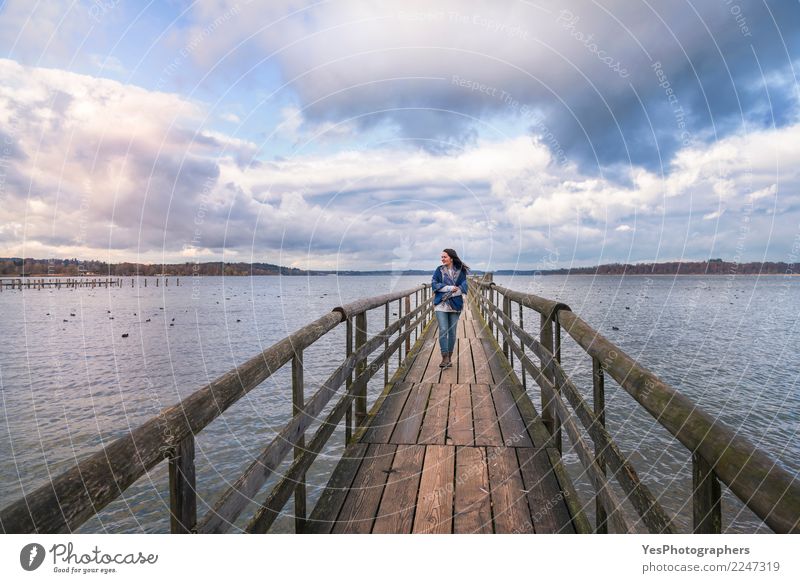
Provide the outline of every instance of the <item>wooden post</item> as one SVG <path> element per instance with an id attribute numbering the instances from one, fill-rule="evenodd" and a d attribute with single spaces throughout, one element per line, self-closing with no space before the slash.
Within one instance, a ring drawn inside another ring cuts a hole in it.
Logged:
<path id="1" fill-rule="evenodd" d="M 409 332 L 409 327 L 411 324 L 411 320 L 404 326 L 405 330 L 408 334 L 405 341 L 405 353 L 407 358 L 411 348 L 411 336 Z M 405 296 L 405 312 L 406 316 L 411 313 L 411 305 L 410 296 Z"/>
<path id="2" fill-rule="evenodd" d="M 388 384 L 389 376 L 389 365 L 388 367 L 389 360 L 387 357 L 384 366 L 384 385 Z M 390 302 L 385 303 L 385 328 L 389 327 Z M 389 340 L 387 336 L 384 347 L 384 351 L 388 351 L 389 344 Z"/>
<path id="3" fill-rule="evenodd" d="M 697 453 L 693 452 L 692 459 L 693 505 L 693 533 L 702 534 L 721 534 L 721 490 L 719 481 L 710 464 Z"/>
<path id="4" fill-rule="evenodd" d="M 509 342 L 511 335 L 511 327 L 504 325 L 505 333 L 503 339 L 503 350 L 506 357 L 513 368 L 513 357 L 509 346 Z M 510 317 L 511 305 L 510 301 L 504 294 L 503 301 L 502 311 L 505 317 Z"/>
<path id="5" fill-rule="evenodd" d="M 352 413 L 353 409 L 353 405 L 352 403 L 347 406 L 345 417 L 345 445 L 349 444 L 352 435 L 353 421 L 353 417 Z M 346 321 L 346 359 L 353 353 L 353 325 L 352 318 L 348 317 Z M 346 380 L 346 391 L 350 393 L 354 376 L 352 370 Z"/>
<path id="6" fill-rule="evenodd" d="M 303 415 L 304 405 L 303 350 L 297 350 L 292 359 L 292 409 L 294 417 Z M 304 472 L 299 478 L 294 490 L 295 512 L 295 532 L 302 532 L 304 527 L 306 515 L 306 476 Z M 298 436 L 294 449 L 294 459 L 295 461 L 305 452 L 305 431 Z"/>
<path id="7" fill-rule="evenodd" d="M 522 303 L 519 303 L 519 325 L 524 331 L 523 311 L 523 307 Z M 522 365 L 522 381 L 523 389 L 527 392 L 526 375 L 526 368 Z M 525 352 L 525 347 L 524 343 L 521 343 L 521 346 L 523 357 Z"/>
<path id="8" fill-rule="evenodd" d="M 557 419 L 557 413 L 555 405 L 553 401 L 553 395 L 549 395 L 545 390 L 541 390 L 542 412 L 542 420 L 550 433 L 554 437 L 555 445 L 560 455 L 562 452 L 560 429 Z M 547 315 L 542 312 L 541 317 L 540 344 L 552 355 L 554 350 L 553 341 L 553 320 Z M 541 359 L 541 368 L 545 377 L 550 383 L 554 391 L 556 388 L 555 375 L 553 369 L 553 362 L 549 359 Z"/>
<path id="9" fill-rule="evenodd" d="M 494 337 L 494 325 L 492 319 L 488 315 L 492 308 L 493 303 L 494 291 L 491 287 L 488 290 L 488 302 L 486 306 L 487 313 L 486 318 L 488 322 L 490 332 Z"/>
<path id="10" fill-rule="evenodd" d="M 357 382 L 355 389 L 356 393 L 354 398 L 355 406 L 355 423 L 356 427 L 360 427 L 365 419 L 367 411 L 366 402 L 367 382 Z M 355 315 L 355 350 L 357 351 L 367 342 L 367 320 L 366 311 Z M 362 357 L 357 363 L 356 368 L 356 378 L 366 371 L 367 363 L 366 358 Z"/>
<path id="11" fill-rule="evenodd" d="M 197 506 L 195 482 L 195 446 L 194 435 L 190 434 L 181 441 L 172 456 L 170 456 L 168 472 L 169 476 L 170 508 L 170 529 L 172 534 L 179 534 L 192 533 L 197 521 Z"/>
<path id="12" fill-rule="evenodd" d="M 603 429 L 605 427 L 605 406 L 604 383 L 604 374 L 602 363 L 596 358 L 592 358 L 593 388 L 593 411 L 597 421 Z M 595 496 L 596 533 L 608 533 L 607 513 L 599 495 Z M 599 471 L 606 476 L 606 463 L 603 452 L 595 441 L 595 462 Z"/>
<path id="13" fill-rule="evenodd" d="M 414 294 L 415 296 L 415 311 L 420 305 L 420 294 L 418 289 Z M 415 344 L 418 339 L 418 334 L 419 328 L 415 325 L 414 332 L 414 338 Z"/>
<path id="14" fill-rule="evenodd" d="M 398 319 L 402 318 L 403 314 L 402 305 L 402 298 L 398 298 Z M 397 354 L 398 352 L 398 367 L 400 367 L 402 363 L 402 342 L 398 347 Z M 402 326 L 399 332 L 402 333 Z"/>

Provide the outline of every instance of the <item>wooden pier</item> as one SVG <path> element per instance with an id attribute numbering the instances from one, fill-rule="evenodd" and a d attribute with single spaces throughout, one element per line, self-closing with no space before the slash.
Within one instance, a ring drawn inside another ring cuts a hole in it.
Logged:
<path id="1" fill-rule="evenodd" d="M 723 532 L 721 489 L 726 488 L 776 533 L 800 533 L 800 480 L 775 459 L 663 381 L 591 327 L 562 303 L 496 285 L 489 275 L 469 279 L 469 290 L 458 328 L 452 368 L 439 369 L 438 329 L 433 314 L 433 289 L 427 284 L 338 306 L 105 447 L 0 511 L 0 526 L 5 533 L 71 533 L 164 460 L 169 465 L 170 529 L 173 533 L 269 532 L 279 516 L 291 516 L 297 533 L 672 533 L 680 530 L 606 427 L 605 384 L 614 382 L 630 396 L 624 406 L 642 408 L 680 443 L 692 468 L 691 533 Z M 252 459 L 240 477 L 230 476 L 228 486 L 202 516 L 198 516 L 194 436 L 285 365 L 291 367 L 292 416 Z M 304 378 L 305 349 L 342 324 L 345 328 L 342 363 L 311 394 Z M 307 472 L 340 426 L 346 447 L 313 509 L 307 508 Z M 578 387 L 561 366 L 561 335 L 568 334 L 592 362 L 590 387 Z M 580 497 L 561 460 L 563 451 L 575 452 L 592 495 Z M 384 371 L 380 396 L 369 407 L 367 385 Z M 368 335 L 367 316 L 384 320 L 381 332 Z M 254 499 L 261 500 L 253 516 L 239 518 Z M 542 410 L 538 413 L 529 395 L 538 390 Z M 523 306 L 539 316 L 524 323 Z M 523 371 L 521 380 L 512 369 L 515 358 Z M 389 362 L 399 361 L 390 379 Z M 273 482 L 268 492 L 261 492 L 271 477 Z M 585 516 L 593 508 L 593 525 Z"/>
<path id="2" fill-rule="evenodd" d="M 566 501 L 574 493 L 542 422 L 491 334 L 468 305 L 459 319 L 452 368 L 441 369 L 437 325 L 428 326 L 427 332 L 375 406 L 367 423 L 347 450 L 304 528 L 308 533 L 572 533 L 590 528 L 577 507 L 574 520 Z"/>
<path id="3" fill-rule="evenodd" d="M 13 278 L 0 278 L 0 291 L 7 289 L 15 290 L 32 289 L 38 290 L 50 288 L 57 289 L 98 288 L 122 287 L 125 279 L 130 279 L 130 284 L 133 288 L 138 278 L 140 287 L 147 287 L 147 277 L 137 278 L 109 277 L 104 278 L 84 277 L 49 277 L 45 278 L 35 277 L 15 277 Z M 169 277 L 155 277 L 153 286 L 158 287 L 162 280 L 164 286 L 169 286 Z M 175 276 L 175 285 L 180 286 L 180 278 Z"/>

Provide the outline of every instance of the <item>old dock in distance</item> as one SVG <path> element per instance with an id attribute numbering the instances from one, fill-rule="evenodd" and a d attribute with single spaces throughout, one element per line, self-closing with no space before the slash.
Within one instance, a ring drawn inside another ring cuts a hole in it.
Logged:
<path id="1" fill-rule="evenodd" d="M 123 287 L 125 279 L 130 279 L 130 286 L 134 288 L 137 281 L 141 287 L 147 287 L 149 278 L 143 277 L 138 278 L 126 277 L 115 277 L 97 278 L 89 276 L 77 277 L 48 277 L 44 278 L 32 276 L 29 277 L 0 278 L 0 291 L 7 289 L 14 290 L 33 289 L 38 290 L 50 288 L 57 289 L 96 288 Z M 164 286 L 170 286 L 169 277 L 153 277 L 153 285 L 158 288 L 162 280 Z M 180 286 L 180 277 L 174 277 L 174 285 Z"/>
<path id="2" fill-rule="evenodd" d="M 337 307 L 181 401 L 1 511 L 0 522 L 5 533 L 72 532 L 163 460 L 169 465 L 170 517 L 172 533 L 217 533 L 230 531 L 253 499 L 262 501 L 245 525 L 244 532 L 268 533 L 278 517 L 289 513 L 298 533 L 578 533 L 677 532 L 678 527 L 606 428 L 605 384 L 612 381 L 629 394 L 628 406 L 643 408 L 683 446 L 692 466 L 692 533 L 716 533 L 722 530 L 721 492 L 725 486 L 775 532 L 800 532 L 800 482 L 767 454 L 636 362 L 561 303 L 496 285 L 490 274 L 469 279 L 469 291 L 459 323 L 453 367 L 439 369 L 437 333 L 429 284 Z M 293 416 L 221 495 L 204 515 L 199 517 L 195 481 L 195 435 L 283 366 L 291 366 Z M 346 327 L 343 361 L 310 396 L 303 372 L 304 350 L 340 324 Z M 347 445 L 314 508 L 307 508 L 306 472 L 341 424 Z M 568 334 L 592 362 L 592 382 L 585 395 L 561 367 L 561 335 Z M 561 458 L 567 448 L 576 453 L 593 491 L 589 498 L 579 496 Z M 367 403 L 367 382 L 384 369 L 384 389 L 374 403 Z M 367 317 L 384 319 L 382 331 L 368 335 Z M 523 306 L 539 313 L 535 322 L 522 322 Z M 538 390 L 543 411 L 537 412 L 528 392 Z M 395 355 L 400 364 L 390 379 L 388 363 Z M 277 467 L 291 454 L 291 465 L 276 476 Z M 522 381 L 512 368 L 514 358 L 522 365 Z M 276 478 L 268 492 L 261 492 L 270 478 Z M 390 312 L 396 304 L 397 319 L 390 323 Z M 586 518 L 591 504 L 595 522 Z"/>

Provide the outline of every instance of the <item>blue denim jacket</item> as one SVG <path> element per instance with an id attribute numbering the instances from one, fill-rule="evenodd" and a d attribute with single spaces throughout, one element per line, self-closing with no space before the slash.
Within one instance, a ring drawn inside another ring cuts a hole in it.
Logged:
<path id="1" fill-rule="evenodd" d="M 443 265 L 439 265 L 435 270 L 432 278 L 431 287 L 435 293 L 433 302 L 436 306 L 448 292 L 438 291 L 446 285 L 443 281 L 443 277 L 442 273 Z M 460 311 L 463 309 L 463 298 L 467 293 L 467 277 L 466 270 L 462 269 L 457 279 L 456 283 L 461 289 L 462 295 L 451 297 L 451 305 L 455 310 Z"/>

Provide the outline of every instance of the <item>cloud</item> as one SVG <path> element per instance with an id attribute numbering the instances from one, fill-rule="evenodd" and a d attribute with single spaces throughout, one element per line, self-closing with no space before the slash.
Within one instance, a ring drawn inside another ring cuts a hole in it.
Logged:
<path id="1" fill-rule="evenodd" d="M 23 0 L 5 0 L 0 7 L 0 44 L 3 48 L 3 54 L 24 62 L 43 64 L 51 64 L 63 61 L 64 55 L 74 55 L 74 50 L 92 29 L 95 23 L 90 17 L 93 2 L 63 2 L 59 0 L 39 0 L 34 3 Z"/>
<path id="2" fill-rule="evenodd" d="M 104 56 L 96 54 L 91 54 L 90 59 L 93 66 L 97 68 L 98 71 L 105 73 L 107 72 L 121 74 L 127 74 L 129 73 L 122 63 L 119 59 L 110 55 Z"/>
<path id="3" fill-rule="evenodd" d="M 547 132 L 553 135 L 569 158 L 595 174 L 614 164 L 643 166 L 654 171 L 668 166 L 674 155 L 694 142 L 708 143 L 742 130 L 791 125 L 798 120 L 796 75 L 792 59 L 800 42 L 800 6 L 796 2 L 766 3 L 756 1 L 647 4 L 624 0 L 522 3 L 513 1 L 437 2 L 412 1 L 373 3 L 342 1 L 310 5 L 294 1 L 244 4 L 202 0 L 194 4 L 187 35 L 197 35 L 227 8 L 236 7 L 235 17 L 214 31 L 192 54 L 207 69 L 241 42 L 231 65 L 243 73 L 266 57 L 280 68 L 287 88 L 296 98 L 306 120 L 312 123 L 354 121 L 361 130 L 386 124 L 429 151 L 446 152 L 474 141 L 479 133 L 500 132 L 511 123 L 527 126 L 519 104 L 543 116 Z"/>
<path id="4" fill-rule="evenodd" d="M 201 129 L 204 107 L 172 94 L 153 92 L 116 82 L 57 70 L 26 67 L 10 60 L 0 60 L 0 117 L 11 155 L 7 160 L 0 217 L 5 225 L 22 222 L 22 229 L 4 230 L 3 242 L 8 252 L 23 254 L 28 247 L 53 253 L 93 253 L 122 249 L 129 253 L 140 247 L 154 249 L 162 246 L 169 214 L 191 214 L 205 182 L 216 182 L 221 161 L 235 165 L 248 146 L 242 141 Z"/>
<path id="5" fill-rule="evenodd" d="M 800 217 L 800 124 L 728 135 L 708 146 L 697 144 L 679 150 L 663 175 L 644 166 L 623 167 L 615 177 L 599 176 L 555 155 L 547 141 L 524 136 L 489 138 L 480 136 L 445 155 L 391 143 L 269 160 L 255 158 L 257 145 L 206 127 L 210 106 L 175 95 L 57 70 L 27 67 L 0 59 L 0 127 L 4 127 L 0 215 L 0 246 L 3 255 L 64 256 L 180 261 L 188 258 L 266 261 L 297 266 L 384 269 L 399 265 L 427 268 L 441 248 L 455 247 L 470 265 L 480 268 L 551 267 L 553 254 L 581 265 L 620 260 L 729 257 L 782 259 L 789 251 Z M 295 129 L 301 136 L 307 119 Z"/>

